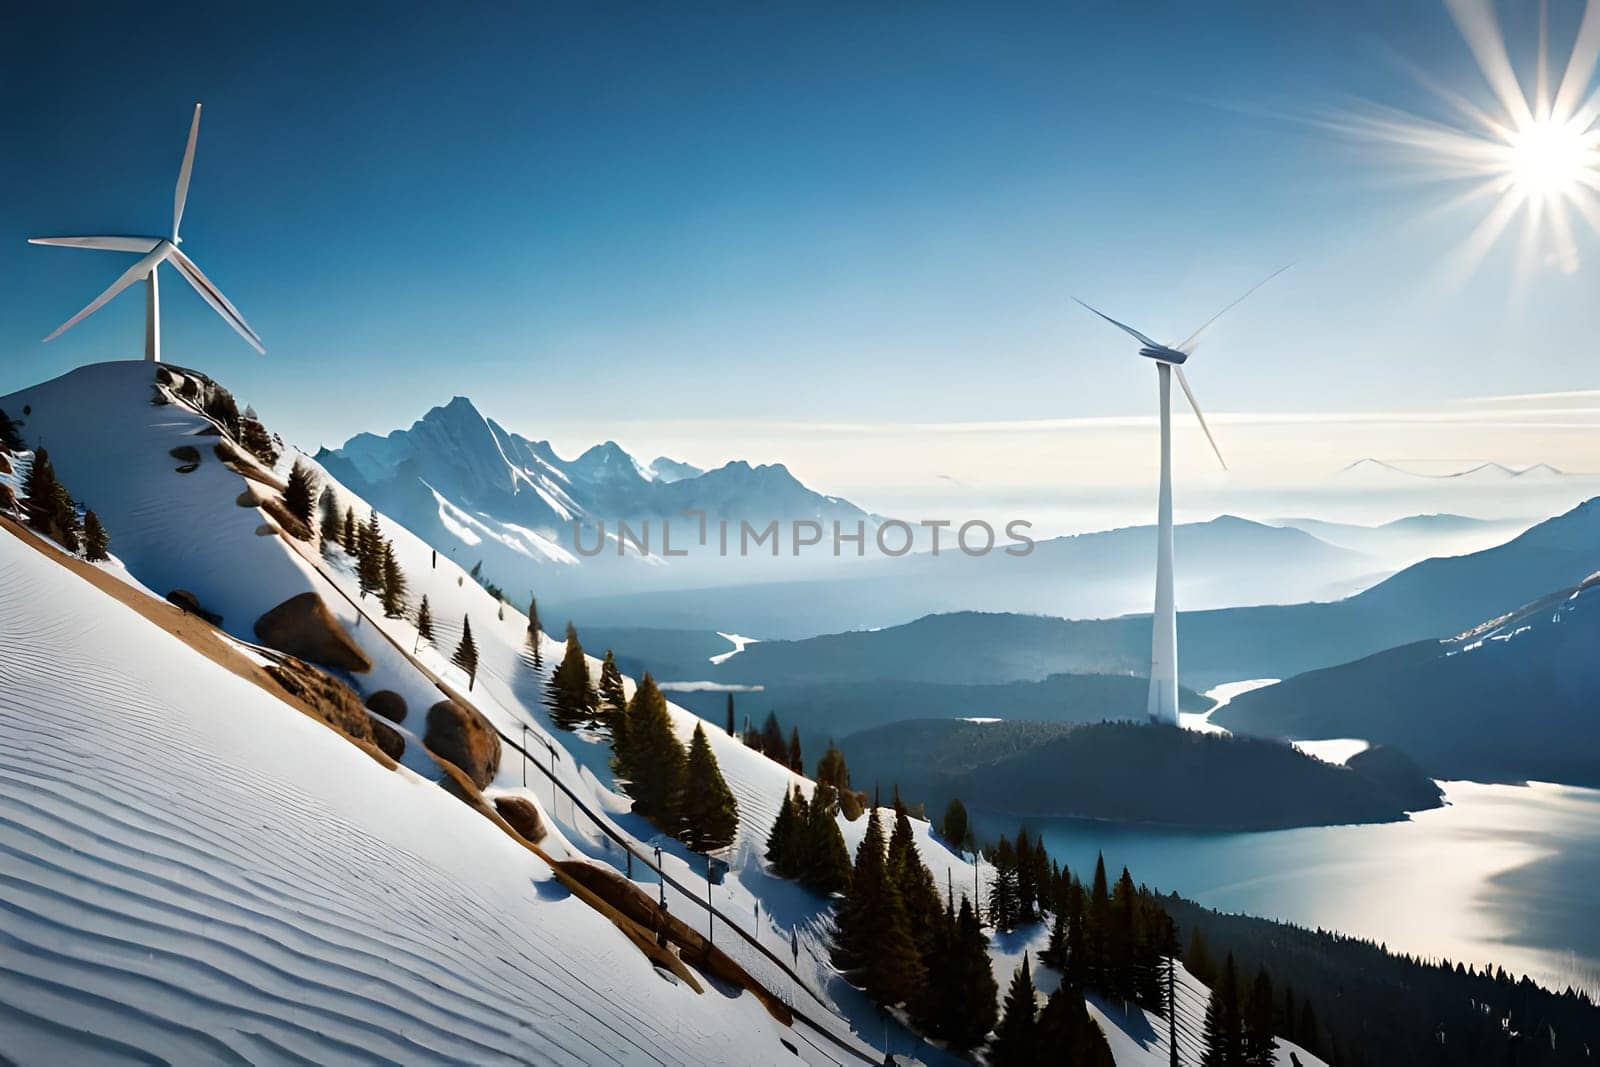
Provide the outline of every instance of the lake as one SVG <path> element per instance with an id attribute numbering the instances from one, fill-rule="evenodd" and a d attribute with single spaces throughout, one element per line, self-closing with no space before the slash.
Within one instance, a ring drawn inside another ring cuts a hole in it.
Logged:
<path id="1" fill-rule="evenodd" d="M 1028 819 L 1029 833 L 1041 832 L 1050 854 L 1090 880 L 1097 851 L 1103 851 L 1112 879 L 1126 865 L 1137 882 L 1177 892 L 1212 908 L 1328 928 L 1386 943 L 1391 950 L 1478 964 L 1491 963 L 1558 989 L 1571 984 L 1600 993 L 1600 791 L 1536 783 L 1524 787 L 1441 781 L 1448 805 L 1401 823 L 1244 833 L 1143 828 L 1077 819 Z M 1017 829 L 1014 817 L 973 812 L 975 830 L 992 838 Z"/>

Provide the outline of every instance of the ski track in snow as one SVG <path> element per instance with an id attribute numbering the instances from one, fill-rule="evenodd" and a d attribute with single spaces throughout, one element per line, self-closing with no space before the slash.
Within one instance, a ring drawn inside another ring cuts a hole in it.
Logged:
<path id="1" fill-rule="evenodd" d="M 703 997 L 666 982 L 605 918 L 566 894 L 543 863 L 430 783 L 385 769 L 332 732 L 196 653 L 10 536 L 0 537 L 0 854 L 0 1047 L 23 1062 L 695 1062 L 794 1062 L 776 1040 L 779 1028 L 751 998 L 708 989 Z M 93 664 L 93 671 L 63 672 L 62 662 Z"/>

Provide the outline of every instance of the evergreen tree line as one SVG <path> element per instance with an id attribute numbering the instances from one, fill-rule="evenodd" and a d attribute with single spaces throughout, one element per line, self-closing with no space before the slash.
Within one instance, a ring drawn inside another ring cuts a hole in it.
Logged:
<path id="1" fill-rule="evenodd" d="M 845 864 L 843 840 L 837 822 L 835 779 L 849 777 L 842 757 L 831 745 L 810 802 L 798 787 L 785 796 L 767 842 L 767 857 L 775 874 L 797 880 L 821 892 L 836 894 L 832 958 L 834 965 L 884 1009 L 903 1007 L 920 1033 L 964 1052 L 983 1046 L 998 1021 L 997 994 L 979 911 L 965 892 L 957 906 L 953 885 L 946 885 L 943 899 L 917 848 L 908 809 L 896 791 L 893 830 L 886 840 L 878 806 L 874 804 L 852 867 Z M 1110 1065 L 1109 1047 L 1084 1006 L 1081 986 L 1065 987 L 1038 1013 L 1025 960 L 1008 1002 L 1008 1025 L 1002 1025 L 989 1051 L 989 1062 L 999 1064 L 1068 1063 Z M 1025 884 L 1054 886 L 1054 872 L 1038 847 L 1027 845 L 1030 874 Z M 1029 908 L 1038 906 L 1038 892 L 1030 889 Z"/>
<path id="2" fill-rule="evenodd" d="M 565 651 L 548 684 L 546 702 L 553 725 L 564 730 L 586 728 L 604 732 L 612 748 L 612 765 L 623 789 L 633 800 L 633 810 L 699 852 L 709 852 L 732 845 L 738 826 L 737 803 L 722 774 L 702 724 L 698 723 L 687 750 L 678 738 L 663 694 L 650 674 L 643 675 L 630 701 L 612 650 L 606 651 L 597 688 L 574 625 L 567 623 Z M 538 651 L 537 604 L 531 601 L 529 638 L 536 670 L 542 657 Z"/>
<path id="3" fill-rule="evenodd" d="M 1248 989 L 1242 987 L 1233 955 L 1229 951 L 1220 967 L 1214 967 L 1202 935 L 1195 931 L 1185 954 L 1185 963 L 1191 973 L 1211 987 L 1201 1035 L 1202 1051 L 1201 1067 L 1272 1067 L 1276 1060 L 1277 1032 L 1291 1039 L 1296 1030 L 1308 1036 L 1301 1046 L 1316 1055 L 1321 1046 L 1319 1029 L 1310 1001 L 1301 1002 L 1297 1019 L 1293 989 L 1288 990 L 1281 1006 L 1274 994 L 1272 980 L 1264 967 L 1259 967 Z"/>
<path id="4" fill-rule="evenodd" d="M 385 537 L 375 509 L 370 509 L 366 522 L 358 521 L 352 506 L 347 506 L 341 518 L 336 495 L 328 485 L 317 498 L 320 515 L 318 526 L 326 552 L 339 545 L 354 562 L 362 595 L 375 595 L 380 599 L 386 618 L 404 618 L 408 612 L 407 596 L 408 582 L 395 554 L 392 540 Z M 310 529 L 315 485 L 310 471 L 297 461 L 292 470 L 285 494 L 285 506 Z M 431 626 L 426 638 L 431 640 Z"/>
<path id="5" fill-rule="evenodd" d="M 1274 1033 L 1341 1067 L 1378 1067 L 1391 1064 L 1460 1067 L 1484 1063 L 1503 1063 L 1529 1067 L 1593 1064 L 1600 1033 L 1600 1008 L 1587 993 L 1571 988 L 1556 992 L 1496 968 L 1400 955 L 1365 939 L 1246 916 L 1219 914 L 1175 895 L 1159 898 L 1167 912 L 1187 933 L 1186 967 L 1218 991 L 1226 984 L 1226 958 L 1235 960 L 1235 1012 L 1218 1011 L 1225 1018 L 1239 1012 L 1247 1022 L 1255 987 L 1246 988 L 1242 977 L 1266 969 L 1274 991 Z M 1221 1030 L 1234 1030 L 1230 1020 Z"/>
<path id="6" fill-rule="evenodd" d="M 1114 886 L 1108 886 L 1103 857 L 1098 857 L 1090 886 L 1086 888 L 1072 871 L 1053 865 L 1049 884 L 1053 915 L 1050 942 L 1042 958 L 1062 972 L 1064 984 L 1098 993 L 1110 999 L 1134 1002 L 1151 1011 L 1162 1015 L 1167 1009 L 1165 961 L 1178 954 L 1176 928 L 1149 889 L 1136 885 L 1125 867 Z"/>
<path id="7" fill-rule="evenodd" d="M 26 498 L 23 509 L 29 525 L 73 554 L 82 552 L 87 560 L 98 562 L 109 559 L 109 537 L 95 512 L 86 509 L 80 520 L 77 505 L 56 475 L 47 450 L 41 448 L 36 451 L 23 487 Z"/>
<path id="8" fill-rule="evenodd" d="M 804 764 L 798 728 L 793 726 L 786 739 L 775 712 L 770 710 L 762 729 L 756 732 L 747 721 L 743 738 L 745 746 L 758 752 L 800 774 L 804 774 Z M 730 717 L 732 712 L 732 694 L 729 698 Z"/>
<path id="9" fill-rule="evenodd" d="M 1080 990 L 1063 984 L 1051 995 L 1042 1011 L 1037 1008 L 1037 991 L 1032 980 L 1029 958 L 1026 952 L 1022 964 L 1015 972 L 1005 1000 L 1004 1011 L 989 1050 L 988 1063 L 993 1067 L 1027 1067 L 1038 1064 L 1059 1064 L 1065 1067 L 1114 1067 L 1114 1060 L 1103 1033 L 1089 1014 Z"/>

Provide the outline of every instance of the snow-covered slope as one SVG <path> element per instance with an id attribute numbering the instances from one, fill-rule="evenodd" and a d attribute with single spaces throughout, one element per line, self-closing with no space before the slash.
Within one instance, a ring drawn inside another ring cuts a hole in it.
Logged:
<path id="1" fill-rule="evenodd" d="M 749 995 L 699 994 L 665 979 L 608 920 L 563 889 L 543 862 L 442 790 L 404 770 L 389 771 L 336 734 L 200 654 L 8 533 L 0 532 L 0 847 L 6 855 L 0 899 L 0 1049 L 17 1062 L 217 1061 L 412 1062 L 795 1062 L 779 1040 L 784 1029 Z"/>
<path id="2" fill-rule="evenodd" d="M 412 711 L 395 729 L 407 743 L 400 770 L 388 770 L 336 734 L 201 656 L 8 535 L 0 563 L 0 707 L 1 841 L 29 865 L 0 898 L 5 937 L 29 962 L 0 971 L 7 1048 L 54 1048 L 92 1032 L 178 1060 L 225 1056 L 222 1040 L 248 1059 L 287 1057 L 632 1062 L 648 1058 L 748 1063 L 881 1061 L 883 1048 L 930 1064 L 958 1061 L 885 1017 L 828 965 L 828 904 L 767 872 L 759 854 L 784 791 L 813 784 L 713 728 L 707 736 L 740 809 L 725 882 L 707 887 L 704 860 L 633 814 L 612 777 L 603 740 L 553 729 L 543 704 L 545 678 L 528 663 L 525 620 L 405 528 L 380 514 L 415 601 L 426 594 L 437 626 L 433 645 L 360 593 L 349 559 L 285 537 L 246 491 L 249 480 L 215 456 L 212 422 L 181 403 L 153 404 L 157 372 L 147 363 L 96 364 L 0 401 L 9 410 L 31 409 L 23 431 L 31 445 L 44 438 L 65 485 L 99 512 L 130 575 L 156 595 L 187 589 L 237 638 L 252 642 L 258 614 L 300 593 L 314 592 L 373 667 L 342 674 L 364 697 L 384 688 L 399 693 Z M 551 825 L 543 847 L 552 860 L 603 863 L 667 900 L 672 914 L 700 931 L 800 1016 L 793 1029 L 777 1025 L 753 996 L 711 981 L 702 997 L 663 979 L 612 923 L 565 891 L 538 858 L 428 780 L 441 774 L 418 739 L 425 710 L 448 691 L 471 703 L 507 741 L 524 743 L 532 761 L 508 748 L 485 794 L 533 800 Z M 914 820 L 919 851 L 938 881 L 968 886 L 973 867 Z M 474 682 L 449 661 L 464 619 L 470 619 L 481 659 Z M 368 502 L 319 470 L 344 506 L 366 514 Z M 678 736 L 687 742 L 699 719 L 672 706 Z M 867 829 L 865 819 L 840 824 L 852 852 Z M 83 1048 L 86 1058 L 113 1058 L 129 1049 L 104 1043 Z M 560 659 L 564 643 L 541 637 L 547 672 Z M 170 451 L 189 445 L 201 455 L 189 471 Z M 644 863 L 659 844 L 666 885 Z"/>

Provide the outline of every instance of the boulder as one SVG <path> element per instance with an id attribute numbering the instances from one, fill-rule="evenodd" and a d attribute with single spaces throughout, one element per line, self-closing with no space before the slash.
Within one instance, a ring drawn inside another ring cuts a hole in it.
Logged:
<path id="1" fill-rule="evenodd" d="M 395 723 L 399 723 L 405 720 L 408 710 L 405 700 L 396 692 L 387 689 L 375 691 L 367 697 L 365 703 L 369 710 Z"/>
<path id="2" fill-rule="evenodd" d="M 290 598 L 262 615 L 254 624 L 254 634 L 264 644 L 302 659 L 332 667 L 357 672 L 369 672 L 372 664 L 366 655 L 331 614 L 319 595 L 314 592 L 305 592 Z"/>
<path id="3" fill-rule="evenodd" d="M 376 725 L 361 704 L 359 696 L 346 684 L 323 671 L 290 655 L 279 663 L 269 665 L 264 669 L 287 693 L 301 701 L 324 723 L 354 740 L 372 743 L 394 758 L 372 728 Z"/>
<path id="4" fill-rule="evenodd" d="M 502 818 L 526 840 L 535 844 L 540 843 L 547 834 L 542 817 L 536 805 L 524 798 L 511 796 L 501 796 L 494 799 L 495 808 Z"/>
<path id="5" fill-rule="evenodd" d="M 208 611 L 203 608 L 195 595 L 185 589 L 175 589 L 166 594 L 165 599 L 189 614 L 199 616 L 215 626 L 220 626 L 222 622 L 222 616 Z"/>
<path id="6" fill-rule="evenodd" d="M 385 722 L 377 718 L 368 716 L 368 724 L 373 741 L 382 752 L 397 762 L 402 758 L 405 747 L 404 737 Z"/>
<path id="7" fill-rule="evenodd" d="M 488 722 L 478 713 L 451 700 L 442 700 L 428 710 L 424 745 L 436 755 L 456 765 L 481 789 L 492 781 L 499 768 L 501 753 L 500 739 Z"/>

